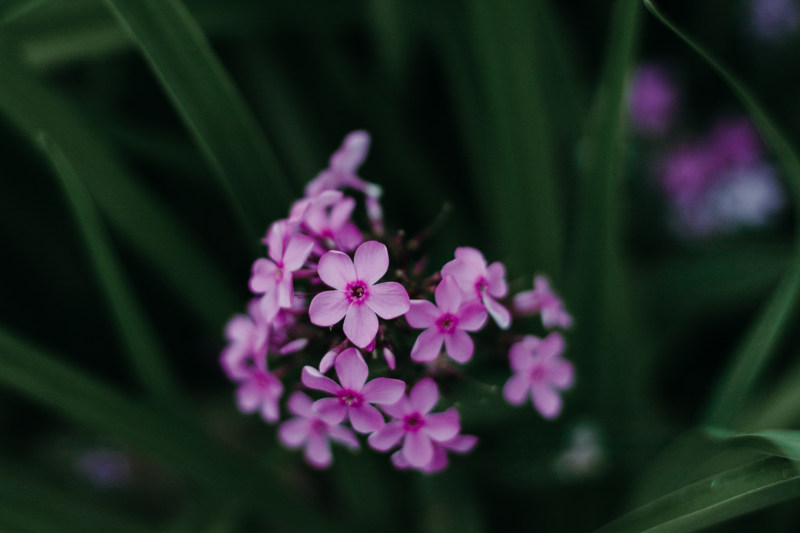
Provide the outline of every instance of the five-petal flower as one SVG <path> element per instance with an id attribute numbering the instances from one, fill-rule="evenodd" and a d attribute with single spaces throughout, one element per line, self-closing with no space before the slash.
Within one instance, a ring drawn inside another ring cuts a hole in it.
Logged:
<path id="1" fill-rule="evenodd" d="M 453 276 L 458 284 L 465 293 L 481 301 L 500 328 L 507 329 L 511 323 L 511 316 L 508 310 L 494 299 L 503 298 L 508 294 L 508 288 L 505 278 L 505 268 L 501 262 L 495 262 L 487 266 L 487 262 L 481 252 L 474 248 L 466 247 L 458 247 L 455 252 L 455 259 L 445 264 L 441 271 L 443 276 Z"/>

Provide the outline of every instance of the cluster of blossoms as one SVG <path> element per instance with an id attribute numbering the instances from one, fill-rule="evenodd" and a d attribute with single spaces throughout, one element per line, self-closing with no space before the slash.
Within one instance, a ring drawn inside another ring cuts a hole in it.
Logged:
<path id="1" fill-rule="evenodd" d="M 476 349 L 471 333 L 496 327 L 498 345 L 507 347 L 512 374 L 503 388 L 504 399 L 517 406 L 529 400 L 546 419 L 555 417 L 561 412 L 561 391 L 573 385 L 573 366 L 561 357 L 565 341 L 557 330 L 543 336 L 513 336 L 508 331 L 515 316 L 540 315 L 544 329 L 569 328 L 572 319 L 544 277 L 536 276 L 533 288 L 510 297 L 502 263 L 488 263 L 477 248 L 456 248 L 454 258 L 431 276 L 423 273 L 426 257 L 416 257 L 423 238 L 405 239 L 401 231 L 387 238 L 380 201 L 381 189 L 356 175 L 371 142 L 366 132 L 349 133 L 324 170 L 306 186 L 304 197 L 293 204 L 287 218 L 272 223 L 266 234 L 267 257 L 255 260 L 248 285 L 255 296 L 248 306 L 248 313 L 232 317 L 225 330 L 228 343 L 221 355 L 221 364 L 228 377 L 237 384 L 237 405 L 243 413 L 259 412 L 269 424 L 282 421 L 280 402 L 287 395 L 286 409 L 292 416 L 282 422 L 277 432 L 282 443 L 291 448 L 304 448 L 308 463 L 322 469 L 332 462 L 331 441 L 355 449 L 361 445 L 356 434 L 362 434 L 371 448 L 383 452 L 394 450 L 391 459 L 396 468 L 413 468 L 430 474 L 446 467 L 449 452 L 466 454 L 477 444 L 477 437 L 462 433 L 459 413 L 455 407 L 435 411 L 439 398 L 438 380 L 472 359 Z"/>

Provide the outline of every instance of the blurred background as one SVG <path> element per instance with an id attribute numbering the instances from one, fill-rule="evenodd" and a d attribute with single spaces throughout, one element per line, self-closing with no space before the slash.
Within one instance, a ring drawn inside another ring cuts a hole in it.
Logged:
<path id="1" fill-rule="evenodd" d="M 800 144 L 800 4 L 794 0 L 712 0 L 665 6 L 663 12 L 742 82 L 734 85 L 639 2 L 396 0 L 270 2 L 261 0 L 0 0 L 0 227 L 4 252 L 0 267 L 0 416 L 5 429 L 0 446 L 0 524 L 8 531 L 302 531 L 318 529 L 409 531 L 591 531 L 653 499 L 659 513 L 608 531 L 645 531 L 711 497 L 691 483 L 720 472 L 734 472 L 727 504 L 750 489 L 779 486 L 761 500 L 666 530 L 797 531 L 798 476 L 784 434 L 759 445 L 728 448 L 699 429 L 714 426 L 748 435 L 767 429 L 794 430 L 800 421 L 800 369 L 793 309 L 797 287 L 793 153 Z M 506 265 L 512 291 L 529 290 L 534 273 L 547 273 L 575 319 L 565 356 L 575 363 L 578 377 L 559 420 L 545 421 L 531 408 L 507 407 L 497 391 L 508 375 L 477 363 L 450 392 L 462 411 L 463 430 L 481 439 L 477 449 L 435 476 L 396 471 L 383 454 L 337 450 L 332 469 L 318 473 L 277 442 L 275 428 L 238 412 L 218 361 L 225 321 L 245 308 L 250 264 L 263 253 L 258 241 L 271 221 L 284 216 L 348 131 L 369 130 L 374 144 L 359 175 L 382 186 L 387 225 L 413 235 L 449 211 L 432 244 L 430 265 L 444 264 L 456 246 L 475 246 Z M 146 367 L 154 357 L 176 381 L 179 391 L 148 380 Z M 655 500 L 676 490 L 677 500 Z M 766 442 L 784 452 L 764 452 Z"/>

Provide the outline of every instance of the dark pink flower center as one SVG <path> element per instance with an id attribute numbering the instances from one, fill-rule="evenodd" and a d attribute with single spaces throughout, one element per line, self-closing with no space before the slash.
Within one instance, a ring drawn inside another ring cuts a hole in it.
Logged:
<path id="1" fill-rule="evenodd" d="M 488 281 L 485 277 L 481 276 L 475 281 L 475 289 L 480 298 L 487 289 L 489 285 Z"/>
<path id="2" fill-rule="evenodd" d="M 368 286 L 362 281 L 356 281 L 349 284 L 348 285 L 345 290 L 347 298 L 349 303 L 359 305 L 365 302 L 369 296 Z"/>
<path id="3" fill-rule="evenodd" d="M 327 434 L 327 425 L 324 421 L 319 419 L 312 420 L 310 431 L 314 434 Z"/>
<path id="4" fill-rule="evenodd" d="M 545 370 L 541 365 L 537 365 L 532 368 L 530 373 L 530 377 L 531 381 L 538 383 L 544 381 L 545 377 Z"/>
<path id="5" fill-rule="evenodd" d="M 349 407 L 360 407 L 363 403 L 364 398 L 359 392 L 348 389 L 344 389 L 336 394 L 341 403 Z"/>
<path id="6" fill-rule="evenodd" d="M 258 388 L 263 389 L 269 388 L 272 384 L 275 378 L 267 373 L 263 371 L 259 370 L 255 370 L 252 375 L 252 378 Z"/>
<path id="7" fill-rule="evenodd" d="M 425 425 L 425 419 L 418 413 L 417 412 L 407 415 L 403 419 L 403 427 L 406 432 L 416 432 L 420 429 Z"/>
<path id="8" fill-rule="evenodd" d="M 438 328 L 441 333 L 448 333 L 454 330 L 458 324 L 458 317 L 450 313 L 446 313 L 437 319 L 436 324 Z"/>

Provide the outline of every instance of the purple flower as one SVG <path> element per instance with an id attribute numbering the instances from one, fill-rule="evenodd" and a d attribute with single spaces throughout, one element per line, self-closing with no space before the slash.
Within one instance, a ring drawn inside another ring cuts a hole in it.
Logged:
<path id="1" fill-rule="evenodd" d="M 732 168 L 752 165 L 759 160 L 762 154 L 762 147 L 760 138 L 755 128 L 747 118 L 731 118 L 718 121 L 710 135 L 709 148 L 715 166 L 714 170 L 718 172 L 727 170 Z"/>
<path id="2" fill-rule="evenodd" d="M 345 138 L 341 146 L 330 158 L 328 168 L 319 173 L 313 180 L 306 185 L 305 192 L 305 197 L 315 197 L 324 191 L 349 187 L 364 193 L 371 185 L 357 176 L 357 170 L 366 158 L 370 145 L 370 137 L 367 132 L 359 130 L 350 133 Z"/>
<path id="3" fill-rule="evenodd" d="M 548 280 L 543 276 L 536 276 L 534 279 L 534 289 L 529 291 L 520 292 L 513 298 L 513 306 L 516 311 L 522 314 L 532 314 L 537 312 L 541 313 L 542 321 L 543 325 L 549 329 L 555 326 L 559 326 L 563 328 L 568 328 L 572 323 L 572 318 L 566 311 L 562 300 L 551 290 Z"/>
<path id="4" fill-rule="evenodd" d="M 401 451 L 403 457 L 413 468 L 421 468 L 429 464 L 434 457 L 434 443 L 441 443 L 449 440 L 456 436 L 460 429 L 459 416 L 455 407 L 441 413 L 429 413 L 438 401 L 438 388 L 432 378 L 425 378 L 414 386 L 407 397 L 403 397 L 395 404 L 383 406 L 383 410 L 394 419 L 368 438 L 369 444 L 376 450 L 387 451 L 404 439 Z"/>
<path id="5" fill-rule="evenodd" d="M 362 235 L 358 228 L 349 220 L 355 205 L 355 200 L 349 197 L 345 197 L 329 205 L 320 203 L 310 206 L 304 217 L 304 225 L 308 233 L 317 237 L 326 243 L 329 248 L 337 248 L 342 251 L 349 252 L 356 248 L 362 241 Z"/>
<path id="6" fill-rule="evenodd" d="M 458 247 L 455 252 L 455 259 L 445 264 L 441 271 L 443 276 L 453 276 L 461 289 L 472 298 L 478 298 L 501 329 L 507 329 L 511 323 L 511 316 L 508 310 L 494 299 L 507 296 L 508 288 L 505 278 L 505 267 L 499 262 L 495 262 L 488 266 L 481 252 L 476 249 L 468 247 Z"/>
<path id="7" fill-rule="evenodd" d="M 262 313 L 258 298 L 248 304 L 248 314 L 235 315 L 227 324 L 225 328 L 225 334 L 228 344 L 221 353 L 220 363 L 229 378 L 235 380 L 243 379 L 249 375 L 247 364 L 266 357 L 269 343 L 269 325 Z"/>
<path id="8" fill-rule="evenodd" d="M 405 381 L 388 378 L 377 378 L 367 382 L 368 367 L 357 349 L 349 347 L 336 357 L 335 366 L 340 384 L 323 375 L 317 370 L 309 366 L 304 367 L 302 374 L 302 381 L 305 386 L 333 394 L 334 398 L 324 398 L 315 402 L 314 409 L 322 419 L 331 424 L 338 424 L 347 417 L 355 430 L 361 433 L 369 433 L 380 429 L 385 423 L 382 415 L 372 404 L 390 404 L 396 402 L 402 395 L 405 389 Z"/>
<path id="9" fill-rule="evenodd" d="M 436 305 L 426 300 L 412 300 L 406 318 L 413 328 L 427 328 L 417 338 L 410 355 L 413 360 L 421 362 L 434 360 L 441 351 L 443 342 L 449 356 L 457 362 L 466 363 L 473 355 L 474 343 L 466 331 L 477 331 L 484 326 L 487 316 L 484 306 L 479 301 L 463 302 L 463 293 L 452 276 L 446 276 L 439 284 L 435 291 Z"/>
<path id="10" fill-rule="evenodd" d="M 446 468 L 448 464 L 448 451 L 459 454 L 465 454 L 471 451 L 477 443 L 477 437 L 472 435 L 458 435 L 441 443 L 433 441 L 434 452 L 431 461 L 418 469 L 423 472 L 429 474 L 438 472 Z M 414 468 L 403 455 L 402 450 L 397 450 L 391 457 L 392 462 L 397 469 L 405 469 Z"/>
<path id="11" fill-rule="evenodd" d="M 523 340 L 512 345 L 509 352 L 511 368 L 515 372 L 507 381 L 503 390 L 504 398 L 513 405 L 520 405 L 524 403 L 529 392 L 534 406 L 545 418 L 554 418 L 560 413 L 562 405 L 559 391 L 569 388 L 573 384 L 574 374 L 572 364 L 560 357 L 564 347 L 564 340 L 559 333 L 553 332 L 543 339 L 533 336 L 525 336 Z"/>
<path id="12" fill-rule="evenodd" d="M 305 457 L 309 464 L 317 468 L 327 468 L 333 461 L 330 446 L 330 440 L 336 441 L 352 449 L 359 448 L 358 440 L 350 430 L 344 427 L 326 422 L 312 409 L 312 400 L 302 392 L 298 391 L 290 396 L 287 407 L 289 411 L 296 416 L 281 424 L 279 428 L 279 437 L 282 443 L 290 448 L 297 448 L 305 446 Z"/>
<path id="13" fill-rule="evenodd" d="M 797 31 L 800 26 L 800 11 L 796 0 L 750 0 L 748 20 L 750 22 L 751 30 L 757 37 L 766 41 L 779 41 L 790 36 Z"/>
<path id="14" fill-rule="evenodd" d="M 378 329 L 378 316 L 384 319 L 393 319 L 406 313 L 409 309 L 409 297 L 404 287 L 396 282 L 375 283 L 387 272 L 389 263 L 388 251 L 385 245 L 376 241 L 367 241 L 358 247 L 353 260 L 347 255 L 338 251 L 329 251 L 321 257 L 318 267 L 318 273 L 322 281 L 337 290 L 323 292 L 315 296 L 311 302 L 309 310 L 310 321 L 316 325 L 326 327 L 334 325 L 344 318 L 344 334 L 356 346 L 364 348 L 374 339 Z"/>
<path id="15" fill-rule="evenodd" d="M 665 68 L 658 64 L 643 64 L 638 67 L 632 79 L 629 87 L 627 104 L 632 123 L 635 129 L 645 134 L 652 135 L 661 135 L 667 132 L 673 120 L 678 104 L 678 93 L 675 83 Z"/>
<path id="16" fill-rule="evenodd" d="M 247 375 L 240 380 L 236 395 L 238 407 L 242 413 L 250 413 L 259 411 L 263 419 L 272 424 L 280 418 L 278 401 L 283 393 L 283 385 L 279 379 L 265 368 L 249 367 Z"/>
<path id="17" fill-rule="evenodd" d="M 278 221 L 271 226 L 265 239 L 268 246 L 268 254 L 271 259 L 261 258 L 257 259 L 253 265 L 251 277 L 249 283 L 251 291 L 256 294 L 264 294 L 261 301 L 262 311 L 267 320 L 271 321 L 277 314 L 280 308 L 288 308 L 292 306 L 293 290 L 293 282 L 292 273 L 303 266 L 314 245 L 314 241 L 310 237 L 299 234 L 291 234 L 288 221 Z"/>

